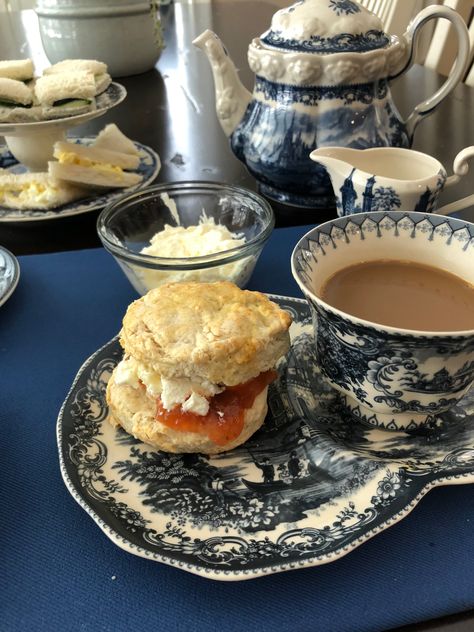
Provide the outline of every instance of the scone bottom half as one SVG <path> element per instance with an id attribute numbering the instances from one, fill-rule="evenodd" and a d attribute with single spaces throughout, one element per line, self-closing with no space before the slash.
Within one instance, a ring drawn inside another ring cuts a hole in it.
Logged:
<path id="1" fill-rule="evenodd" d="M 114 426 L 119 425 L 138 439 L 160 450 L 171 452 L 198 452 L 214 454 L 229 450 L 243 443 L 263 424 L 267 411 L 267 393 L 269 384 L 278 376 L 274 368 L 289 349 L 291 317 L 264 294 L 241 289 L 229 282 L 210 283 L 171 283 L 153 290 L 130 305 L 124 318 L 120 338 L 125 355 L 112 374 L 107 389 L 109 419 Z"/>

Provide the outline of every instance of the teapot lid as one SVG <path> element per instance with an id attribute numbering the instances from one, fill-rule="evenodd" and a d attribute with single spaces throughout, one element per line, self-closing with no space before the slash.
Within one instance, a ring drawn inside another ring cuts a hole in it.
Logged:
<path id="1" fill-rule="evenodd" d="M 276 12 L 272 19 L 271 27 L 260 38 L 260 42 L 263 47 L 285 51 L 326 54 L 346 52 L 365 52 L 383 48 L 390 44 L 390 38 L 384 33 L 381 19 L 353 0 L 299 0 L 292 5 Z"/>

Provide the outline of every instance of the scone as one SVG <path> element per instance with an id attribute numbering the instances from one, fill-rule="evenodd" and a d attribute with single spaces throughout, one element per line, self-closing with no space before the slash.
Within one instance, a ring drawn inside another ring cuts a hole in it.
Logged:
<path id="1" fill-rule="evenodd" d="M 242 290 L 230 282 L 210 283 L 170 283 L 153 290 L 130 305 L 124 318 L 120 338 L 125 355 L 114 371 L 106 388 L 110 423 L 121 426 L 130 434 L 160 450 L 171 452 L 198 452 L 213 454 L 231 449 L 243 443 L 261 426 L 266 416 L 268 386 L 276 377 L 275 364 L 289 349 L 290 316 L 261 293 Z"/>

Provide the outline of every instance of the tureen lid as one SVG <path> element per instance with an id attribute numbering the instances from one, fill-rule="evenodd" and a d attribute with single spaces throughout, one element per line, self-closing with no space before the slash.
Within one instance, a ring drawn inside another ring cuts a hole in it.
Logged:
<path id="1" fill-rule="evenodd" d="M 347 52 L 365 52 L 383 48 L 390 44 L 390 38 L 384 33 L 381 19 L 353 0 L 299 0 L 292 5 L 276 12 L 272 19 L 271 27 L 260 37 L 260 43 L 263 47 L 275 50 L 324 54 Z"/>

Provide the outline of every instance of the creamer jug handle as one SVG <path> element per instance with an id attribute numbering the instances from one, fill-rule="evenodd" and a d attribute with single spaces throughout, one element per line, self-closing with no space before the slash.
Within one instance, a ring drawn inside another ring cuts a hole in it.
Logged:
<path id="1" fill-rule="evenodd" d="M 457 184 L 463 176 L 467 175 L 469 169 L 468 160 L 474 156 L 474 146 L 468 146 L 457 154 L 454 160 L 453 167 L 453 175 L 447 178 L 445 183 L 445 187 L 453 184 Z M 448 215 L 459 211 L 470 206 L 474 205 L 474 193 L 461 199 L 446 205 L 433 211 L 435 214 Z"/>
<path id="2" fill-rule="evenodd" d="M 448 78 L 440 88 L 430 97 L 415 107 L 405 122 L 410 141 L 412 140 L 414 132 L 419 122 L 426 116 L 430 115 L 439 104 L 455 87 L 463 78 L 467 69 L 470 45 L 468 29 L 462 17 L 455 11 L 449 7 L 432 5 L 425 8 L 411 21 L 403 37 L 407 42 L 409 49 L 409 56 L 404 68 L 389 78 L 392 79 L 406 71 L 413 64 L 416 46 L 422 26 L 430 20 L 440 18 L 448 19 L 453 26 L 458 39 L 458 54 Z"/>

